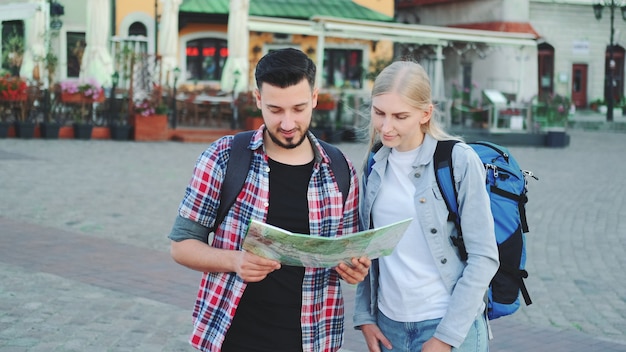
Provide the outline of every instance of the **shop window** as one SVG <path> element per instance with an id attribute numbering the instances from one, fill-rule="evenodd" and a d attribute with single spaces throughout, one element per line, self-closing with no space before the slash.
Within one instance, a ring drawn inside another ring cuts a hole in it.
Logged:
<path id="1" fill-rule="evenodd" d="M 199 39 L 188 41 L 185 50 L 187 74 L 187 80 L 208 81 L 219 81 L 228 55 L 227 41 L 223 39 L 208 38 Z"/>
<path id="2" fill-rule="evenodd" d="M 359 89 L 363 87 L 363 51 L 354 49 L 326 49 L 324 52 L 324 88 L 350 88 Z"/>

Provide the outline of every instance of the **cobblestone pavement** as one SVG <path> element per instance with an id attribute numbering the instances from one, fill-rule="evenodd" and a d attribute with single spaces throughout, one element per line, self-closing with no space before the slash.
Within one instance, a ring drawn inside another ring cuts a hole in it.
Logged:
<path id="1" fill-rule="evenodd" d="M 201 144 L 119 142 L 104 140 L 40 140 L 0 139 L 0 352 L 37 351 L 193 351 L 186 342 L 191 326 L 191 311 L 200 275 L 174 264 L 169 256 L 167 236 L 197 156 L 207 147 Z M 623 151 L 626 146 L 626 134 L 570 131 L 571 145 L 565 148 L 510 147 L 523 168 L 532 170 L 540 179 L 530 183 L 528 212 L 531 231 L 528 235 L 528 286 L 534 303 L 515 314 L 492 322 L 495 337 L 491 345 L 492 351 L 626 351 L 626 221 L 623 216 L 626 211 L 626 166 Z M 352 330 L 351 317 L 354 287 L 344 286 L 347 304 L 345 351 L 366 351 L 359 332 Z M 340 147 L 360 166 L 366 147 L 362 144 L 341 143 Z"/>

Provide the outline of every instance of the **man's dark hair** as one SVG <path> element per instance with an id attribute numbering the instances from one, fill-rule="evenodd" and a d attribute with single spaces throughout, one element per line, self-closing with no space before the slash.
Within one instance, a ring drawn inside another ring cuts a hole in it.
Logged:
<path id="1" fill-rule="evenodd" d="M 292 48 L 285 48 L 271 51 L 259 60 L 255 72 L 255 76 L 257 87 L 261 90 L 263 82 L 276 87 L 284 88 L 298 84 L 305 78 L 306 78 L 311 88 L 313 88 L 315 84 L 316 67 L 312 60 L 302 51 Z"/>

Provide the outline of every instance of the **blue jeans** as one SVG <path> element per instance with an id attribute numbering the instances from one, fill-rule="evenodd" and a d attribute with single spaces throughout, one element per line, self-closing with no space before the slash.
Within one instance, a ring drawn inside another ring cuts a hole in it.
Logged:
<path id="1" fill-rule="evenodd" d="M 380 345 L 381 351 L 408 352 L 412 352 L 421 351 L 423 344 L 433 336 L 438 325 L 441 319 L 425 320 L 427 321 L 403 323 L 392 320 L 378 310 L 378 326 L 386 337 L 391 342 L 393 349 L 388 351 L 382 344 Z M 481 315 L 472 325 L 462 345 L 457 348 L 452 348 L 452 351 L 459 352 L 489 352 L 489 341 L 486 323 L 484 315 Z"/>

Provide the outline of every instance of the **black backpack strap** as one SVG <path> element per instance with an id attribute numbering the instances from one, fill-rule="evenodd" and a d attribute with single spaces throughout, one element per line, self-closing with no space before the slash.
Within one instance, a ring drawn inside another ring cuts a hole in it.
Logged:
<path id="1" fill-rule="evenodd" d="M 326 152 L 331 159 L 330 166 L 332 171 L 334 175 L 340 191 L 341 191 L 344 204 L 347 198 L 350 188 L 351 178 L 351 173 L 347 162 L 342 152 L 336 147 L 328 143 L 321 140 L 318 140 L 320 144 Z"/>
<path id="2" fill-rule="evenodd" d="M 220 200 L 214 225 L 210 232 L 213 232 L 219 226 L 236 200 L 244 184 L 249 170 L 252 157 L 252 152 L 248 147 L 252 137 L 256 131 L 245 131 L 234 135 L 226 171 L 222 185 Z M 331 159 L 330 167 L 334 174 L 339 188 L 342 193 L 343 201 L 345 203 L 350 187 L 350 170 L 347 162 L 341 151 L 336 147 L 322 141 L 319 141 Z"/>
<path id="3" fill-rule="evenodd" d="M 229 158 L 221 189 L 220 202 L 213 228 L 211 230 L 212 233 L 221 223 L 236 200 L 245 182 L 249 170 L 252 157 L 252 152 L 248 147 L 252 137 L 256 131 L 245 131 L 234 135 Z"/>
<path id="4" fill-rule="evenodd" d="M 435 173 L 437 184 L 441 192 L 449 212 L 448 220 L 454 223 L 457 230 L 458 237 L 450 236 L 451 240 L 458 249 L 461 260 L 466 261 L 468 257 L 466 249 L 464 244 L 460 220 L 458 213 L 458 192 L 454 183 L 454 171 L 452 161 L 452 150 L 454 146 L 458 141 L 454 140 L 447 140 L 443 141 L 438 141 L 436 149 L 433 158 Z"/>

